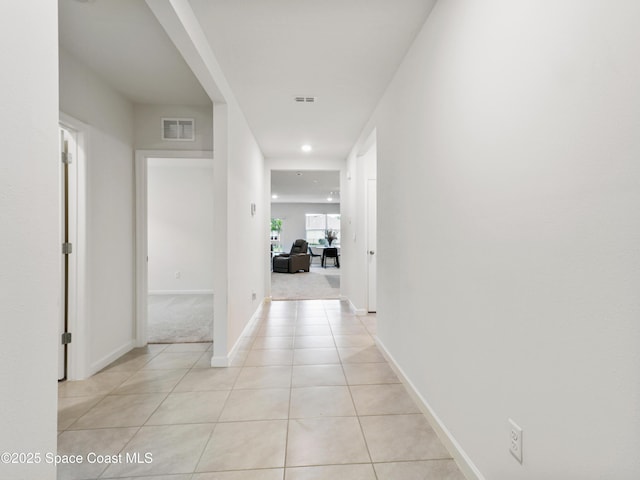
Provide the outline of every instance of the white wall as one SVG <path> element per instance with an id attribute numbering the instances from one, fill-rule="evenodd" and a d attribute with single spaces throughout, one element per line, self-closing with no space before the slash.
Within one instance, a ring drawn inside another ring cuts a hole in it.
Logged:
<path id="1" fill-rule="evenodd" d="M 265 281 L 269 256 L 268 221 L 269 201 L 264 198 L 264 160 L 261 152 L 195 15 L 188 2 L 151 2 L 150 7 L 210 97 L 215 100 L 213 112 L 214 152 L 214 219 L 215 231 L 213 247 L 214 253 L 214 341 L 212 365 L 226 366 L 235 349 L 241 344 L 240 337 L 265 295 Z M 251 215 L 251 203 L 256 203 L 256 215 Z"/>
<path id="2" fill-rule="evenodd" d="M 147 172 L 148 190 L 148 286 L 150 294 L 165 292 L 211 292 L 213 287 L 213 161 L 204 159 L 149 159 Z M 175 272 L 180 272 L 180 278 L 175 278 Z"/>
<path id="3" fill-rule="evenodd" d="M 134 272 L 133 128 L 133 105 L 105 83 L 89 69 L 65 51 L 60 50 L 60 110 L 89 125 L 87 161 L 87 268 L 87 331 L 90 336 L 87 347 L 90 373 L 97 371 L 133 346 Z"/>
<path id="4" fill-rule="evenodd" d="M 57 368 L 57 322 L 60 304 L 60 267 L 58 173 L 59 167 L 57 77 L 57 2 L 39 2 L 36 8 L 32 2 L 1 2 L 0 7 L 0 41 L 5 47 L 0 50 L 0 60 L 5 67 L 0 78 L 0 102 L 3 114 L 0 126 L 0 143 L 4 157 L 0 162 L 0 216 L 3 225 L 0 237 L 0 315 L 3 331 L 0 337 L 0 382 L 3 386 L 0 413 L 0 452 L 56 452 Z M 11 480 L 29 478 L 52 480 L 56 478 L 56 467 L 43 462 L 39 464 L 0 464 L 0 478 Z"/>
<path id="5" fill-rule="evenodd" d="M 264 199 L 263 182 L 264 158 L 237 104 L 214 104 L 214 111 L 214 229 L 213 249 L 214 273 L 214 342 L 212 366 L 227 366 L 242 345 L 242 334 L 265 297 L 264 278 L 269 256 L 267 224 L 269 205 Z M 255 216 L 251 214 L 251 204 L 256 204 Z"/>
<path id="6" fill-rule="evenodd" d="M 283 225 L 281 233 L 281 242 L 283 251 L 288 252 L 295 240 L 306 237 L 306 214 L 340 214 L 340 204 L 332 203 L 275 203 L 271 202 L 271 218 L 279 218 L 283 220 Z"/>
<path id="7" fill-rule="evenodd" d="M 640 478 L 640 348 L 640 304 L 637 297 L 640 290 L 640 188 L 640 95 L 640 35 L 640 3 L 568 0 L 552 3 L 525 0 L 517 2 L 452 0 L 438 3 L 396 74 L 363 135 L 377 127 L 378 163 L 379 338 L 448 431 L 477 468 L 478 475 L 491 480 L 600 479 L 630 480 Z M 520 464 L 509 455 L 508 417 L 524 428 L 524 464 Z M 398 260 L 397 245 L 410 254 L 410 261 Z"/>
<path id="8" fill-rule="evenodd" d="M 212 105 L 202 106 L 174 105 L 158 105 L 134 104 L 134 115 L 135 143 L 136 149 L 157 150 L 188 150 L 209 151 L 213 149 L 213 118 Z M 162 140 L 162 131 L 161 124 L 162 118 L 193 118 L 195 122 L 195 141 L 172 141 Z"/>
<path id="9" fill-rule="evenodd" d="M 227 182 L 227 239 L 228 285 L 228 346 L 233 347 L 239 339 L 240 335 L 265 296 L 264 279 L 265 260 L 270 257 L 268 245 L 269 239 L 265 220 L 269 210 L 269 204 L 264 202 L 263 180 L 264 168 L 264 158 L 240 109 L 234 105 L 228 105 L 227 110 L 228 129 Z M 256 204 L 256 216 L 251 216 L 251 202 Z M 251 297 L 254 292 L 256 298 Z"/>

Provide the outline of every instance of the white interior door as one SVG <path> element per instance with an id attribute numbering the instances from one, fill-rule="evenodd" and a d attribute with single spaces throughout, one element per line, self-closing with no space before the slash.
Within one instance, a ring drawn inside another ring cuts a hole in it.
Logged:
<path id="1" fill-rule="evenodd" d="M 368 277 L 368 293 L 367 310 L 370 312 L 376 312 L 377 307 L 376 303 L 377 293 L 377 215 L 376 207 L 377 203 L 377 183 L 376 179 L 368 179 L 367 184 L 367 237 Z"/>

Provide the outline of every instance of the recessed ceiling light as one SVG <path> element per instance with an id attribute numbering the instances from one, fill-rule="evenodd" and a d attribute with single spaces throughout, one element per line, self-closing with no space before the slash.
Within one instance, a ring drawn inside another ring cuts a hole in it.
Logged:
<path id="1" fill-rule="evenodd" d="M 272 199 L 277 199 L 278 197 L 278 195 L 276 194 L 272 194 Z"/>
<path id="2" fill-rule="evenodd" d="M 298 176 L 302 176 L 303 175 L 302 172 L 298 171 L 299 172 L 296 172 L 297 177 Z"/>
<path id="3" fill-rule="evenodd" d="M 327 201 L 331 201 L 334 199 L 331 197 L 327 197 Z"/>
<path id="4" fill-rule="evenodd" d="M 310 152 L 312 149 L 311 145 L 307 144 L 306 144 L 301 147 L 303 152 Z"/>

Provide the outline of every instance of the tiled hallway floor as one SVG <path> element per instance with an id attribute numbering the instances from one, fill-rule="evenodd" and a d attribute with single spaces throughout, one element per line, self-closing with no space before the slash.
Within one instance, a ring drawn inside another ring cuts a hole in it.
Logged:
<path id="1" fill-rule="evenodd" d="M 265 305 L 259 322 L 251 335 L 242 339 L 242 348 L 232 368 L 209 368 L 211 344 L 154 345 L 133 351 L 87 381 L 60 384 L 58 454 L 83 455 L 83 464 L 58 466 L 58 480 L 117 478 L 156 480 L 459 480 L 465 479 L 375 345 L 371 334 L 375 332 L 375 316 L 357 317 L 339 300 L 278 301 Z M 103 458 L 87 455 L 91 452 L 110 456 L 116 463 L 102 463 Z M 139 462 L 127 462 L 127 453 L 139 453 Z"/>

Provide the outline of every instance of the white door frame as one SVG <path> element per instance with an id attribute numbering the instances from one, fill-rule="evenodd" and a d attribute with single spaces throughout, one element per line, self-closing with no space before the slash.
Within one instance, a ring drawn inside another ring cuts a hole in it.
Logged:
<path id="1" fill-rule="evenodd" d="M 367 312 L 374 313 L 377 311 L 377 222 L 377 178 L 366 178 L 366 198 L 367 250 Z"/>
<path id="2" fill-rule="evenodd" d="M 365 227 L 364 231 L 365 237 L 365 241 L 366 271 L 363 273 L 366 275 L 365 310 L 373 314 L 377 309 L 377 258 L 378 254 L 377 241 L 377 229 L 372 229 L 372 221 L 376 227 L 377 225 L 377 130 L 375 127 L 367 138 L 362 149 L 364 181 L 363 191 L 364 199 L 364 219 Z M 375 186 L 374 192 L 370 192 L 371 181 Z M 371 255 L 370 251 L 375 251 Z"/>
<path id="3" fill-rule="evenodd" d="M 69 170 L 69 238 L 73 246 L 73 251 L 69 258 L 68 313 L 68 331 L 72 333 L 72 342 L 68 345 L 67 356 L 67 380 L 81 380 L 87 378 L 89 374 L 88 356 L 89 330 L 87 319 L 88 306 L 87 301 L 87 260 L 86 256 L 87 236 L 87 216 L 86 212 L 87 198 L 86 182 L 87 160 L 86 153 L 88 149 L 90 126 L 60 111 L 59 120 L 59 125 L 74 132 L 76 137 L 77 153 L 76 158 L 72 158 Z"/>
<path id="4" fill-rule="evenodd" d="M 271 209 L 272 194 L 271 189 L 271 177 L 273 171 L 339 171 L 341 199 L 340 206 L 341 223 L 343 219 L 344 208 L 343 203 L 343 193 L 345 188 L 344 179 L 347 175 L 346 164 L 343 160 L 327 160 L 327 159 L 312 161 L 296 159 L 273 159 L 269 158 L 265 159 L 264 180 L 264 204 L 268 206 L 264 219 L 264 227 L 265 235 L 264 239 L 265 251 L 269 252 L 270 244 L 269 238 L 270 228 L 270 220 L 272 216 Z M 271 258 L 265 256 L 266 262 L 264 284 L 265 296 L 267 301 L 271 301 Z M 343 280 L 341 282 L 339 299 L 346 299 L 343 294 Z M 341 279 L 344 274 L 346 261 L 341 263 Z M 343 228 L 341 225 L 341 232 Z"/>
<path id="5" fill-rule="evenodd" d="M 135 150 L 135 195 L 136 199 L 135 224 L 135 256 L 136 260 L 135 291 L 136 306 L 135 317 L 135 346 L 140 347 L 145 346 L 148 341 L 147 325 L 148 279 L 148 240 L 147 217 L 148 207 L 147 202 L 148 158 L 192 158 L 213 159 L 213 151 L 173 150 Z"/>

